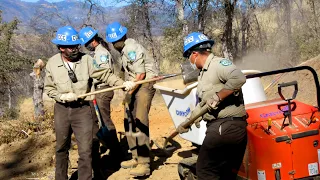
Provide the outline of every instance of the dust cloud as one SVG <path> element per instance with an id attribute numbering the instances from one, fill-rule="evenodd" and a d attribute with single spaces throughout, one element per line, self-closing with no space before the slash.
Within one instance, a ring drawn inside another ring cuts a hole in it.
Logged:
<path id="1" fill-rule="evenodd" d="M 282 54 L 281 56 L 263 52 L 259 51 L 252 51 L 247 55 L 245 56 L 240 60 L 235 61 L 235 64 L 239 69 L 244 70 L 258 70 L 263 72 L 268 71 L 291 67 L 294 66 L 290 63 L 289 62 L 287 57 L 286 59 L 286 55 Z"/>

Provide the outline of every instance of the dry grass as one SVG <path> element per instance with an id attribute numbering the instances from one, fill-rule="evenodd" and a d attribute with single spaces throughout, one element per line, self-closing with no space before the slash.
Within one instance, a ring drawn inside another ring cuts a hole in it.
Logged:
<path id="1" fill-rule="evenodd" d="M 37 119 L 34 118 L 33 113 L 34 112 L 32 99 L 28 97 L 28 99 L 23 100 L 19 106 L 19 116 L 17 119 L 13 120 L 8 120 L 0 122 L 0 135 L 1 133 L 0 140 L 0 144 L 7 143 L 9 143 L 16 140 L 27 138 L 29 136 L 33 134 L 40 134 L 45 131 L 49 129 L 53 129 L 53 106 L 52 108 L 53 103 L 49 101 L 45 101 L 45 115 L 43 118 Z"/>

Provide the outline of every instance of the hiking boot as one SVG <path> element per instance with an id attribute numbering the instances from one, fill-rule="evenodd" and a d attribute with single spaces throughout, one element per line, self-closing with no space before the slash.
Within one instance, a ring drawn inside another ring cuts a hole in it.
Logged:
<path id="1" fill-rule="evenodd" d="M 121 167 L 125 169 L 129 168 L 133 168 L 137 166 L 138 164 L 137 160 L 136 159 L 132 159 L 130 160 L 121 162 Z"/>
<path id="2" fill-rule="evenodd" d="M 145 176 L 150 175 L 150 167 L 148 163 L 143 163 L 145 164 L 139 164 L 134 168 L 130 170 L 130 175 L 135 176 L 133 177 Z"/>

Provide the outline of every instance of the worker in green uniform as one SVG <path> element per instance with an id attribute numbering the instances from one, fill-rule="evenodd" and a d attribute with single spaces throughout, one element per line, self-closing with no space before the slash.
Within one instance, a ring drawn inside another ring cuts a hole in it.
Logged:
<path id="1" fill-rule="evenodd" d="M 106 127 L 104 132 L 102 137 L 100 137 L 103 141 L 106 148 L 110 149 L 109 155 L 112 160 L 113 167 L 119 167 L 124 155 L 121 148 L 120 143 L 117 137 L 117 132 L 114 124 L 111 119 L 111 101 L 114 96 L 114 91 L 110 91 L 102 93 L 96 94 L 95 96 L 101 117 L 103 122 Z M 88 26 L 83 28 L 79 32 L 79 37 L 81 41 L 81 45 L 85 46 L 90 52 L 91 57 L 93 57 L 96 62 L 97 66 L 106 68 L 110 70 L 110 72 L 114 73 L 114 63 L 111 55 L 109 51 L 110 50 L 108 44 L 98 35 L 98 31 Z M 94 81 L 94 86 L 96 90 L 102 90 L 111 87 L 106 83 L 99 81 Z M 99 144 L 98 138 L 96 135 L 98 127 L 96 122 L 94 125 L 94 151 Z M 93 158 L 97 159 L 94 161 L 98 161 L 99 155 L 97 152 L 93 152 Z M 97 166 L 101 163 L 93 163 L 94 169 L 96 173 Z"/>
<path id="2" fill-rule="evenodd" d="M 56 102 L 54 106 L 54 121 L 56 136 L 56 162 L 55 179 L 63 180 L 67 180 L 68 160 L 72 131 L 77 141 L 79 157 L 78 164 L 78 176 L 79 180 L 92 180 L 92 167 L 91 163 L 92 159 L 91 155 L 93 128 L 92 111 L 88 102 L 93 99 L 91 95 L 84 98 L 79 98 L 77 96 L 90 92 L 92 85 L 92 78 L 106 83 L 111 86 L 117 86 L 124 85 L 126 90 L 131 90 L 136 84 L 132 81 L 125 82 L 116 76 L 107 68 L 97 66 L 94 60 L 88 55 L 79 52 L 80 41 L 78 37 L 78 33 L 72 26 L 65 26 L 58 29 L 56 33 L 56 37 L 52 41 L 58 48 L 60 52 L 49 59 L 45 69 L 46 73 L 44 87 L 45 93 Z"/>
<path id="3" fill-rule="evenodd" d="M 196 167 L 197 180 L 235 180 L 243 158 L 247 143 L 246 118 L 246 113 L 241 88 L 246 81 L 245 75 L 229 60 L 224 58 L 214 56 L 211 51 L 214 41 L 209 39 L 203 33 L 193 32 L 186 36 L 184 40 L 184 51 L 183 56 L 189 60 L 194 69 L 196 68 L 201 69 L 198 78 L 197 94 L 199 98 L 199 102 L 196 107 L 192 112 L 190 117 L 195 116 L 207 103 L 208 107 L 208 112 L 202 117 L 198 118 L 195 122 L 196 126 L 200 128 L 200 120 L 206 121 L 207 130 L 206 135 L 200 149 Z M 189 132 L 189 128 L 183 128 L 183 125 L 190 119 L 188 119 L 178 126 L 177 130 L 181 133 Z"/>
<path id="4" fill-rule="evenodd" d="M 130 111 L 133 115 L 132 132 L 130 132 L 129 124 L 127 120 L 125 122 L 125 128 L 127 141 L 133 157 L 131 160 L 122 162 L 121 165 L 122 168 L 132 168 L 129 173 L 133 176 L 144 176 L 150 174 L 150 162 L 149 131 L 149 120 L 148 115 L 150 110 L 152 99 L 155 93 L 155 89 L 153 88 L 154 82 L 146 83 L 137 86 L 127 93 L 123 104 L 129 104 Z M 132 38 L 127 38 L 127 28 L 123 26 L 118 22 L 113 22 L 107 26 L 106 33 L 106 40 L 113 44 L 114 48 L 121 53 L 121 57 L 122 67 L 124 70 L 128 79 L 134 81 L 138 81 L 146 79 L 150 79 L 158 75 L 158 72 L 155 66 L 155 62 L 153 58 L 142 45 Z"/>

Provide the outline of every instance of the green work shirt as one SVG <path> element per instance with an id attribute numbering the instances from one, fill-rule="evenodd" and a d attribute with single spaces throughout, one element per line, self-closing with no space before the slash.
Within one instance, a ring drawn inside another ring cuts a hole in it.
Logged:
<path id="1" fill-rule="evenodd" d="M 149 79 L 154 77 L 158 75 L 158 72 L 155 66 L 155 62 L 151 55 L 149 54 L 145 48 L 136 41 L 130 38 L 125 41 L 125 45 L 121 53 L 121 59 L 122 65 L 125 71 L 128 75 L 129 80 L 134 80 L 136 79 L 136 75 L 139 74 L 145 73 L 146 75 L 145 79 Z"/>
<path id="2" fill-rule="evenodd" d="M 114 73 L 114 71 L 112 57 L 109 51 L 104 47 L 100 44 L 96 47 L 95 48 L 94 55 L 94 59 L 98 67 L 102 67 L 110 69 L 111 72 Z M 100 86 L 108 85 L 105 83 L 94 81 L 94 83 Z"/>
<path id="3" fill-rule="evenodd" d="M 242 94 L 241 89 L 242 85 L 246 82 L 246 78 L 244 74 L 229 60 L 224 58 L 216 57 L 211 53 L 207 58 L 205 63 L 199 74 L 198 79 L 197 94 L 200 99 L 205 102 L 210 98 L 217 92 L 224 88 L 225 89 L 232 90 L 235 92 L 229 96 L 222 101 L 219 106 L 225 106 L 222 108 L 218 108 L 217 112 L 210 113 L 204 114 L 204 120 L 209 120 L 228 117 L 241 117 L 246 115 L 245 107 L 244 107 Z M 232 102 L 226 102 L 230 100 Z"/>
<path id="4" fill-rule="evenodd" d="M 110 68 L 98 67 L 94 59 L 92 59 L 89 55 L 81 54 L 81 57 L 78 61 L 74 62 L 73 70 L 77 78 L 78 82 L 74 83 L 71 80 L 68 75 L 68 69 L 63 61 L 60 53 L 59 53 L 50 58 L 46 66 L 46 71 L 44 91 L 49 97 L 54 99 L 55 101 L 62 102 L 60 97 L 63 93 L 67 93 L 71 92 L 80 95 L 90 92 L 92 85 L 90 82 L 94 79 L 107 83 L 110 86 L 118 86 L 122 85 L 124 81 L 118 77 L 113 74 Z M 84 100 L 92 100 L 94 96 L 86 96 Z"/>

